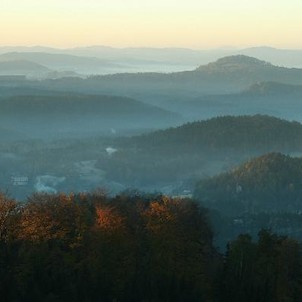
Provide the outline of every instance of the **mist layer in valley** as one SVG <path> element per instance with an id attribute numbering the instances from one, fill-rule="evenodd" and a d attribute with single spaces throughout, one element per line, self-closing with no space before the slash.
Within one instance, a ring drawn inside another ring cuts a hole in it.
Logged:
<path id="1" fill-rule="evenodd" d="M 279 152 L 292 155 L 300 155 L 302 147 L 301 117 L 302 69 L 282 67 L 267 62 L 240 54 L 224 57 L 204 65 L 197 64 L 191 70 L 166 73 L 151 72 L 80 76 L 82 72 L 75 67 L 98 64 L 101 56 L 96 54 L 107 49 L 96 50 L 92 59 L 93 49 L 68 51 L 33 49 L 3 49 L 0 62 L 3 66 L 0 81 L 1 184 L 3 189 L 20 200 L 33 192 L 60 192 L 85 191 L 103 187 L 112 195 L 129 188 L 175 195 L 191 196 L 198 181 L 226 171 L 253 157 L 269 152 Z M 39 80 L 21 71 L 28 70 L 32 72 L 51 72 L 52 68 L 60 73 L 75 65 L 74 74 L 51 78 L 42 76 Z M 191 53 L 191 65 L 202 54 L 175 49 L 171 61 Z M 168 50 L 156 51 L 146 51 L 146 58 L 160 56 L 168 61 Z M 109 52 L 101 59 L 110 65 Z M 208 59 L 220 54 L 208 52 Z M 112 51 L 112 56 L 118 56 L 122 51 Z M 136 50 L 137 58 L 141 61 L 140 50 Z M 129 49 L 129 59 L 136 52 Z"/>

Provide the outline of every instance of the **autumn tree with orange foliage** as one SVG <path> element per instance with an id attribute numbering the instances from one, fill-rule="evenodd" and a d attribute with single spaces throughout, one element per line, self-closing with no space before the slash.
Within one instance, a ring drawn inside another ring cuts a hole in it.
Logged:
<path id="1" fill-rule="evenodd" d="M 160 195 L 145 195 L 130 192 L 111 198 L 99 192 L 83 194 L 58 194 L 54 195 L 38 194 L 31 196 L 25 204 L 0 195 L 0 293 L 1 301 L 39 301 L 106 302 L 119 301 L 128 302 L 192 301 L 209 302 L 232 301 L 252 301 L 255 296 L 260 301 L 299 301 L 301 292 L 302 261 L 300 244 L 294 240 L 264 232 L 260 233 L 259 242 L 253 243 L 251 237 L 245 236 L 230 244 L 224 263 L 212 245 L 212 232 L 208 223 L 206 210 L 192 200 L 172 198 Z"/>

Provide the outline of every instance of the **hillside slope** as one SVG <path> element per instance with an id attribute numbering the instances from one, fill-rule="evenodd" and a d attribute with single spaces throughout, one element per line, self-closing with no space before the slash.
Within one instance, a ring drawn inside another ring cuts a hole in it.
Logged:
<path id="1" fill-rule="evenodd" d="M 240 213 L 247 212 L 252 213 L 262 211 L 274 212 L 283 211 L 300 211 L 302 204 L 302 159 L 289 157 L 280 153 L 270 153 L 253 159 L 226 173 L 207 179 L 201 180 L 196 187 L 195 196 L 201 200 L 209 207 L 218 209 L 223 212 L 236 212 Z"/>
<path id="2" fill-rule="evenodd" d="M 154 129 L 175 124 L 179 118 L 177 115 L 159 108 L 129 98 L 108 96 L 78 95 L 50 95 L 16 96 L 9 98 L 0 100 L 0 125 L 9 125 L 16 130 L 22 129 L 39 136 L 62 134 L 83 135 L 92 135 L 110 134 L 111 130 L 115 132 L 130 130 Z"/>
<path id="3" fill-rule="evenodd" d="M 256 115 L 252 116 L 225 116 L 214 118 L 207 120 L 188 123 L 179 127 L 162 130 L 130 139 L 131 145 L 135 144 L 137 148 L 145 151 L 150 150 L 157 150 L 168 151 L 173 149 L 177 152 L 188 151 L 225 152 L 226 149 L 230 152 L 249 152 L 247 153 L 260 152 L 279 151 L 288 152 L 293 149 L 300 149 L 302 146 L 302 125 L 297 122 L 291 122 L 273 117 L 262 115 Z"/>
<path id="4" fill-rule="evenodd" d="M 154 132 L 149 134 L 118 140 L 111 145 L 117 151 L 108 158 L 100 158 L 98 166 L 105 170 L 109 179 L 131 186 L 150 186 L 157 189 L 170 185 L 174 188 L 187 182 L 189 190 L 195 180 L 219 173 L 244 161 L 251 157 L 260 155 L 269 152 L 302 153 L 302 124 L 295 122 L 291 122 L 267 116 L 255 115 L 257 116 L 242 116 L 238 117 L 230 116 L 215 118 L 209 120 L 191 123 L 178 127 Z"/>
<path id="5" fill-rule="evenodd" d="M 1 61 L 0 59 L 0 75 L 21 75 L 32 76 L 37 74 L 42 75 L 43 75 L 51 71 L 50 69 L 40 64 L 26 60 L 19 60 Z"/>

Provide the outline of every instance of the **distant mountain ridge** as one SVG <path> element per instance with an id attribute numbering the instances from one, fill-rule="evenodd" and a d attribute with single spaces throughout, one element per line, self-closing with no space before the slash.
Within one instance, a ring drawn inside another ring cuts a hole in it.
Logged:
<path id="1" fill-rule="evenodd" d="M 205 94 L 220 93 L 218 94 L 239 92 L 258 82 L 277 82 L 295 85 L 302 85 L 302 69 L 286 68 L 276 66 L 266 62 L 251 57 L 240 55 L 221 58 L 214 62 L 201 66 L 194 70 L 169 73 L 157 73 L 153 72 L 137 73 L 122 73 L 111 75 L 100 75 L 90 76 L 87 80 L 82 82 L 78 89 L 84 86 L 88 86 L 95 85 L 94 90 L 97 89 L 103 94 L 109 94 L 111 90 L 118 91 L 114 94 L 126 94 L 132 97 L 144 90 L 153 94 L 158 90 L 160 92 L 165 90 L 165 94 L 171 94 L 178 90 L 180 96 L 186 95 L 190 92 L 195 94 L 200 93 Z M 28 59 L 31 59 L 40 64 L 45 61 L 47 57 L 51 58 L 52 66 L 58 70 L 62 68 L 61 63 L 63 64 L 66 57 L 70 60 L 69 67 L 77 65 L 80 69 L 89 66 L 102 69 L 107 67 L 102 65 L 102 61 L 96 58 L 88 58 L 65 55 L 54 54 L 28 53 L 22 54 L 7 54 L 2 56 L 11 59 L 13 58 L 18 59 L 24 56 Z M 63 85 L 68 92 L 68 81 L 64 81 Z M 52 83 L 53 88 L 59 87 L 61 83 Z M 48 83 L 40 83 L 43 85 Z"/>
<path id="2" fill-rule="evenodd" d="M 250 153 L 257 152 L 264 152 L 278 151 L 289 152 L 295 150 L 302 150 L 302 124 L 295 122 L 291 122 L 274 117 L 262 115 L 256 115 L 252 116 L 224 116 L 196 122 L 188 123 L 178 127 L 162 130 L 130 139 L 132 145 L 134 142 L 138 148 L 146 151 L 156 149 L 169 150 L 174 148 L 180 150 L 186 150 L 217 152 L 219 153 L 221 149 L 225 149 L 239 153 L 245 150 Z"/>
<path id="3" fill-rule="evenodd" d="M 198 71 L 207 71 L 209 72 L 214 71 L 218 71 L 235 72 L 243 70 L 249 70 L 257 68 L 263 68 L 272 67 L 274 66 L 270 63 L 265 61 L 260 60 L 256 58 L 243 55 L 232 55 L 234 56 L 229 56 L 221 58 L 214 62 L 201 66 L 196 69 Z"/>
<path id="4" fill-rule="evenodd" d="M 43 75 L 51 71 L 50 69 L 40 64 L 26 60 L 20 60 L 15 60 L 1 61 L 0 59 L 0 74 L 3 75 L 32 75 L 39 74 Z"/>
<path id="5" fill-rule="evenodd" d="M 78 56 L 67 54 L 54 53 L 34 52 L 11 52 L 0 55 L 0 61 L 6 61 L 27 60 L 39 64 L 43 65 L 53 70 L 64 71 L 73 71 L 78 73 L 87 74 L 106 73 L 105 70 L 107 68 L 121 68 L 123 67 L 113 62 L 93 57 L 86 57 Z"/>
<path id="6" fill-rule="evenodd" d="M 54 94 L 63 93 L 105 95 L 118 95 L 140 100 L 145 103 L 157 106 L 184 116 L 187 121 L 191 120 L 202 119 L 223 115 L 238 115 L 267 114 L 289 119 L 302 120 L 298 114 L 302 109 L 302 105 L 299 99 L 301 94 L 297 86 L 302 86 L 302 69 L 279 67 L 257 59 L 241 55 L 222 58 L 209 64 L 190 71 L 167 73 L 146 72 L 142 73 L 122 73 L 110 75 L 93 75 L 86 78 L 77 78 L 64 74 L 64 78 L 54 80 L 32 81 L 25 81 L 19 85 L 25 90 L 54 91 Z M 279 84 L 265 84 L 263 83 L 281 83 Z M 56 78 L 55 74 L 50 78 Z"/>
<path id="7" fill-rule="evenodd" d="M 71 136 L 96 135 L 112 135 L 111 128 L 116 130 L 113 132 L 130 131 L 136 131 L 140 129 L 157 129 L 165 126 L 174 125 L 179 121 L 179 116 L 173 113 L 157 107 L 146 104 L 130 98 L 113 96 L 97 95 L 87 95 L 65 94 L 50 95 L 45 93 L 45 95 L 21 95 L 0 99 L 0 126 L 13 128 L 14 130 L 27 132 L 35 137 L 42 138 L 53 137 L 59 135 L 65 135 L 67 138 L 69 132 Z"/>
<path id="8" fill-rule="evenodd" d="M 238 51 L 238 54 L 241 54 L 249 56 L 255 57 L 261 60 L 268 61 L 275 65 L 279 66 L 295 68 L 302 68 L 302 49 L 281 49 L 270 47 L 251 47 L 244 49 Z"/>
<path id="9" fill-rule="evenodd" d="M 186 88 L 190 87 L 196 91 L 201 89 L 205 85 L 205 92 L 216 84 L 216 92 L 220 90 L 231 91 L 240 91 L 253 84 L 259 82 L 272 81 L 296 85 L 302 84 L 302 69 L 294 69 L 275 66 L 267 62 L 243 55 L 237 55 L 235 56 L 225 57 L 206 65 L 198 67 L 197 69 L 190 71 L 171 73 L 170 74 L 158 73 L 124 74 L 110 76 L 96 77 L 95 79 L 103 80 L 107 82 L 113 82 L 114 80 L 123 79 L 123 81 L 129 81 L 130 85 L 132 80 L 141 81 L 149 79 L 150 85 L 157 81 L 171 89 L 171 85 L 178 87 L 182 85 Z"/>
<path id="10" fill-rule="evenodd" d="M 26 56 L 11 54 L 6 54 L 1 56 L 0 57 L 0 75 L 9 76 L 14 76 L 21 75 L 31 79 L 31 80 L 36 79 L 40 80 L 43 79 L 56 79 L 64 77 L 81 77 L 81 75 L 71 71 L 59 71 L 52 68 L 56 67 L 51 64 L 47 64 L 48 66 L 43 65 L 43 62 L 39 63 L 36 59 L 30 56 Z"/>
<path id="11" fill-rule="evenodd" d="M 235 48 L 227 48 L 211 49 L 207 50 L 203 49 L 173 48 L 132 47 L 116 48 L 108 46 L 96 45 L 94 46 L 88 46 L 60 49 L 40 46 L 28 47 L 0 47 L 0 53 L 13 52 L 42 52 L 67 54 L 90 57 L 96 57 L 125 64 L 126 61 L 133 62 L 136 60 L 143 60 L 156 62 L 160 62 L 163 64 L 176 64 L 180 62 L 192 69 L 197 66 L 203 64 L 207 64 L 212 61 L 216 60 L 221 57 L 240 54 L 255 57 L 261 60 L 268 61 L 277 66 L 296 67 L 302 67 L 302 49 L 280 49 L 264 46 L 239 49 Z"/>
<path id="12" fill-rule="evenodd" d="M 44 115 L 54 114 L 55 115 L 66 115 L 66 116 L 74 114 L 98 114 L 110 117 L 112 115 L 118 114 L 123 115 L 133 115 L 141 113 L 149 113 L 151 115 L 155 113 L 166 117 L 173 114 L 167 111 L 154 106 L 149 105 L 130 98 L 114 96 L 96 95 L 66 95 L 63 94 L 59 95 L 39 95 L 15 96 L 0 102 L 1 113 L 12 114 L 12 113 L 24 115 L 34 113 Z"/>

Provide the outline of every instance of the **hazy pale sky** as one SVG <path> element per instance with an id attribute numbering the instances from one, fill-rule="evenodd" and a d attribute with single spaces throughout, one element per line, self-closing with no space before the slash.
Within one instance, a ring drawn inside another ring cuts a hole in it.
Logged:
<path id="1" fill-rule="evenodd" d="M 239 47 L 264 45 L 287 48 L 302 48 L 302 0 L 0 0 L 0 45 L 42 45 L 64 47 L 87 45 L 107 45 L 120 47 L 131 46 L 145 46 L 166 47 L 170 46 L 200 48 L 212 48 L 226 46 L 239 46 Z"/>

